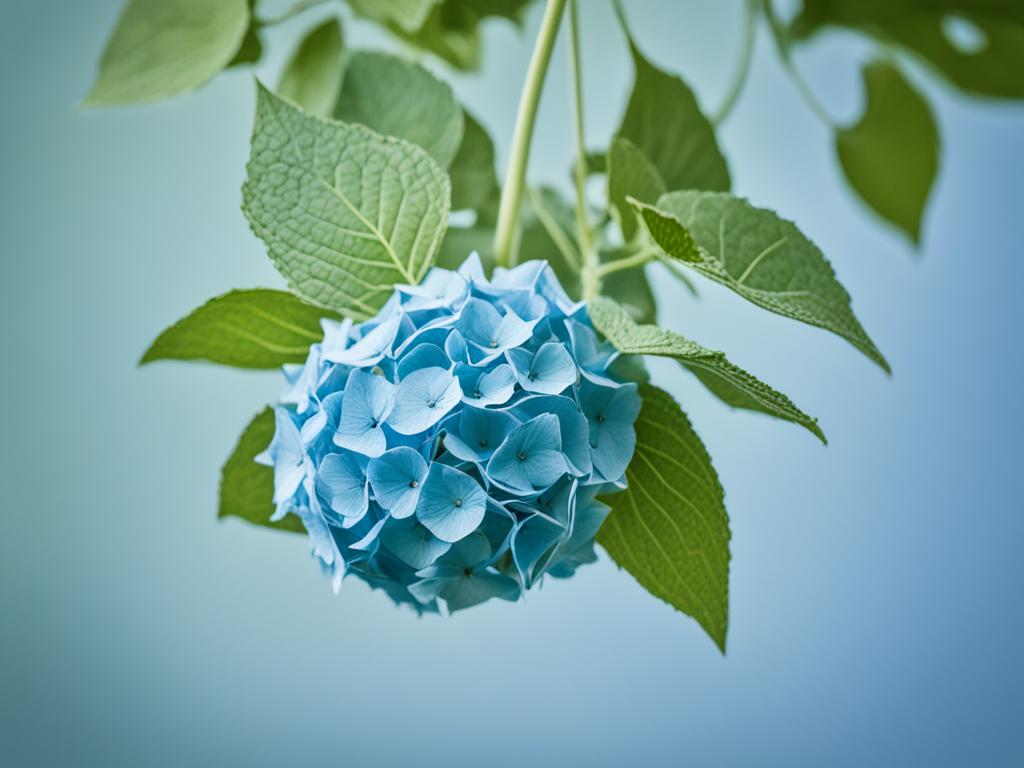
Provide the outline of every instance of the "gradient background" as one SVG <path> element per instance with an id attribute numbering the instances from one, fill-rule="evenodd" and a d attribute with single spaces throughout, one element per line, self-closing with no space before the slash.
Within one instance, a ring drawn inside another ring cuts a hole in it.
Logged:
<path id="1" fill-rule="evenodd" d="M 937 109 L 945 149 L 920 255 L 866 213 L 842 184 L 826 130 L 800 100 L 762 35 L 750 85 L 722 136 L 739 193 L 797 220 L 830 256 L 865 326 L 894 365 L 891 380 L 840 339 L 763 312 L 704 280 L 698 302 L 658 272 L 663 323 L 729 354 L 819 417 L 832 443 L 826 450 L 800 428 L 755 415 L 729 412 L 674 365 L 656 365 L 656 376 L 689 410 L 722 475 L 732 522 L 731 627 L 724 659 L 694 622 L 654 599 L 605 558 L 568 582 L 552 582 L 520 605 L 491 604 L 452 618 L 417 618 L 353 581 L 335 598 L 300 538 L 214 519 L 219 468 L 245 422 L 280 389 L 279 377 L 184 363 L 134 367 L 145 346 L 164 326 L 229 287 L 283 286 L 238 209 L 255 93 L 248 71 L 229 72 L 197 93 L 141 109 L 76 112 L 122 0 L 3 2 L 0 30 L 2 243 L 3 530 L 0 536 L 0 761 L 6 765 L 265 765 L 568 766 L 673 765 L 1024 765 L 1022 541 L 1021 246 L 1024 108 L 964 98 L 915 69 Z M 718 106 L 738 46 L 739 2 L 636 2 L 627 4 L 641 45 L 662 67 L 684 73 L 707 106 Z M 458 94 L 485 120 L 504 156 L 539 8 L 532 8 L 523 35 L 502 20 L 489 23 L 482 77 L 452 77 Z M 607 3 L 584 2 L 585 88 L 591 145 L 602 145 L 616 126 L 633 74 Z M 871 50 L 853 36 L 834 34 L 801 54 L 799 62 L 834 115 L 852 120 L 861 102 L 858 62 Z M 530 179 L 567 187 L 571 143 L 566 53 L 560 44 L 546 87 Z M 318 10 L 273 31 L 259 74 L 272 82 L 298 33 L 324 15 Z M 349 42 L 392 46 L 367 24 L 349 23 Z"/>

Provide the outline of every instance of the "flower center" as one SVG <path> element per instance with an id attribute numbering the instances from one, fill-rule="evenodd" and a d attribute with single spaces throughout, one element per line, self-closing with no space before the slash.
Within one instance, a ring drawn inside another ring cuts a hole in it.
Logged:
<path id="1" fill-rule="evenodd" d="M 435 408 L 436 406 L 436 401 L 435 401 L 431 400 L 433 401 L 428 402 L 428 407 L 431 408 Z"/>
<path id="2" fill-rule="evenodd" d="M 527 457 L 527 454 L 523 451 L 519 451 L 518 455 L 518 459 L 521 461 L 525 461 Z"/>
<path id="3" fill-rule="evenodd" d="M 462 506 L 463 502 L 462 498 L 456 498 L 454 501 L 454 506 L 458 508 Z"/>
<path id="4" fill-rule="evenodd" d="M 498 343 L 496 340 L 492 339 L 490 342 L 490 347 L 492 348 L 496 348 L 498 347 Z"/>
<path id="5" fill-rule="evenodd" d="M 479 446 L 483 448 L 485 448 L 488 446 L 488 442 L 487 438 L 481 438 L 479 442 Z"/>
<path id="6" fill-rule="evenodd" d="M 603 423 L 605 420 L 604 414 L 600 413 L 596 415 L 596 421 L 599 423 Z"/>
<path id="7" fill-rule="evenodd" d="M 410 488 L 414 488 L 418 487 L 418 483 L 419 484 L 417 480 L 414 479 L 410 481 L 409 486 Z"/>
<path id="8" fill-rule="evenodd" d="M 370 425 L 371 429 L 373 429 L 377 428 L 379 424 L 378 420 L 374 418 L 373 420 L 372 418 Z"/>

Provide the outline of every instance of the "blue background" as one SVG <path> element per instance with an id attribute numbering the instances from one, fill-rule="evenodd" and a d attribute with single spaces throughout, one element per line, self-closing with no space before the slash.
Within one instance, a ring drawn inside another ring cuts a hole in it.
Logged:
<path id="1" fill-rule="evenodd" d="M 673 365 L 655 365 L 657 379 L 688 409 L 723 478 L 732 522 L 731 627 L 724 659 L 695 623 L 653 598 L 605 558 L 568 582 L 551 582 L 521 605 L 491 604 L 452 618 L 418 618 L 353 582 L 335 597 L 299 538 L 214 519 L 219 468 L 244 423 L 281 387 L 278 377 L 182 363 L 135 368 L 140 352 L 164 326 L 229 287 L 282 286 L 238 208 L 255 94 L 249 72 L 233 70 L 196 93 L 144 108 L 77 112 L 121 0 L 4 2 L 0 27 L 2 290 L 3 507 L 0 552 L 0 761 L 7 765 L 122 765 L 309 764 L 454 766 L 641 765 L 1024 765 L 1021 449 L 1021 239 L 1024 108 L 963 98 L 916 66 L 912 71 L 936 105 L 945 151 L 920 254 L 869 215 L 843 186 L 827 130 L 803 104 L 762 33 L 748 90 L 721 135 L 739 193 L 797 220 L 831 258 L 865 326 L 894 365 L 891 380 L 840 339 L 762 312 L 706 281 L 694 302 L 666 274 L 653 270 L 665 324 L 729 354 L 820 418 L 832 444 L 825 449 L 799 427 L 725 409 Z M 740 2 L 629 2 L 635 34 L 652 60 L 687 77 L 707 106 L 717 107 L 737 54 Z M 504 21 L 489 22 L 483 75 L 452 77 L 458 94 L 484 119 L 504 157 L 539 8 L 532 8 L 523 34 Z M 607 3 L 584 2 L 587 127 L 592 146 L 606 142 L 619 118 L 633 73 Z M 837 119 L 855 119 L 862 99 L 858 67 L 871 48 L 853 35 L 832 34 L 797 57 L 815 89 Z M 544 96 L 530 178 L 567 188 L 571 143 L 566 52 L 560 43 Z M 274 30 L 259 74 L 272 83 L 298 33 L 324 15 L 319 9 Z M 353 44 L 394 46 L 365 23 L 346 24 Z"/>

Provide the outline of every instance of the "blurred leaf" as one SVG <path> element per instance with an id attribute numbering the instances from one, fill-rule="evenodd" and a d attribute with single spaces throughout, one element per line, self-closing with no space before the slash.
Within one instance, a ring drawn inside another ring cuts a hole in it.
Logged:
<path id="1" fill-rule="evenodd" d="M 337 319 L 336 315 L 303 302 L 288 292 L 265 289 L 232 291 L 211 300 L 163 332 L 145 353 L 139 364 L 160 360 L 206 360 L 216 363 L 245 368 L 277 368 L 288 362 L 302 362 L 306 359 L 310 345 L 321 340 L 324 335 L 319 321 L 324 317 Z"/>
<path id="2" fill-rule="evenodd" d="M 231 62 L 242 43 L 249 25 L 248 0 L 220 0 L 214 4 L 206 0 L 129 0 L 103 52 L 97 81 L 83 103 L 87 106 L 106 106 L 139 103 L 167 98 L 202 85 Z"/>
<path id="3" fill-rule="evenodd" d="M 267 407 L 248 425 L 240 437 L 235 449 L 222 468 L 218 517 L 238 517 L 253 524 L 291 532 L 304 533 L 305 529 L 297 516 L 289 514 L 279 521 L 270 522 L 276 508 L 272 502 L 274 490 L 273 468 L 256 463 L 255 457 L 266 449 L 270 443 L 275 429 L 275 419 L 273 410 Z"/>
<path id="4" fill-rule="evenodd" d="M 687 418 L 669 394 L 646 383 L 639 388 L 644 403 L 636 424 L 637 443 L 634 456 L 626 471 L 627 489 L 601 498 L 612 508 L 596 538 L 617 565 L 630 573 L 648 592 L 696 619 L 724 654 L 728 621 L 729 523 L 724 504 L 724 495 L 708 453 Z"/>
<path id="5" fill-rule="evenodd" d="M 388 54 L 358 50 L 348 57 L 341 89 L 333 116 L 345 122 L 362 124 L 381 134 L 404 139 L 422 147 L 443 167 L 448 167 L 455 156 L 463 136 L 463 113 L 448 85 L 439 80 L 422 66 Z"/>
<path id="6" fill-rule="evenodd" d="M 622 306 L 633 320 L 639 323 L 652 323 L 656 321 L 656 302 L 644 268 L 638 267 L 630 269 L 615 271 L 604 277 L 602 281 L 602 293 Z M 631 255 L 636 251 L 629 249 L 610 249 L 600 253 L 602 263 L 609 263 Z"/>
<path id="7" fill-rule="evenodd" d="M 348 0 L 350 7 L 359 15 L 385 25 L 392 24 L 407 32 L 414 32 L 422 27 L 433 7 L 437 5 L 442 0 Z"/>
<path id="8" fill-rule="evenodd" d="M 489 274 L 494 265 L 493 248 L 494 230 L 493 226 L 480 225 L 469 227 L 448 227 L 435 264 L 443 269 L 457 270 L 471 253 L 477 251 L 486 270 Z"/>
<path id="9" fill-rule="evenodd" d="M 901 46 L 921 56 L 959 88 L 979 95 L 1017 99 L 1024 97 L 1024 4 L 1017 0 L 803 0 L 803 10 L 792 25 L 793 37 L 804 38 L 829 25 L 848 27 L 865 33 L 885 42 Z M 958 40 L 957 25 L 968 39 Z"/>
<path id="10" fill-rule="evenodd" d="M 620 14 L 635 66 L 635 82 L 622 122 L 616 135 L 628 139 L 646 156 L 661 175 L 668 189 L 690 189 L 726 191 L 731 187 L 727 164 L 718 146 L 712 125 L 701 111 L 691 90 L 681 79 L 657 68 L 642 55 Z"/>
<path id="11" fill-rule="evenodd" d="M 278 94 L 296 103 L 308 113 L 322 117 L 328 117 L 333 113 L 343 76 L 343 37 L 340 22 L 336 19 L 329 19 L 309 32 L 300 43 L 286 64 L 277 88 Z"/>
<path id="12" fill-rule="evenodd" d="M 632 197 L 642 202 L 653 204 L 667 191 L 665 184 L 657 170 L 639 148 L 632 142 L 622 137 L 614 137 L 607 158 L 607 180 L 609 205 L 616 216 L 625 242 L 631 241 L 637 231 L 636 213 L 625 198 Z"/>
<path id="13" fill-rule="evenodd" d="M 684 191 L 668 193 L 660 198 L 656 207 L 637 202 L 635 204 L 655 242 L 667 253 L 707 277 L 728 287 L 753 303 L 772 312 L 828 330 L 844 338 L 886 370 L 890 370 L 886 361 L 853 314 L 849 295 L 836 279 L 833 270 L 821 251 L 791 223 L 768 210 L 754 207 L 745 200 L 721 193 Z"/>
<path id="14" fill-rule="evenodd" d="M 893 64 L 879 61 L 866 66 L 863 73 L 867 97 L 866 110 L 858 123 L 836 134 L 836 148 L 844 173 L 857 193 L 879 214 L 905 231 L 915 242 L 919 241 L 922 214 L 938 169 L 939 135 L 928 104 Z"/>
<path id="15" fill-rule="evenodd" d="M 452 210 L 472 209 L 478 212 L 496 204 L 500 194 L 500 190 L 495 170 L 495 155 L 492 140 L 483 127 L 470 113 L 464 111 L 464 129 L 461 142 L 449 169 L 452 186 Z"/>
<path id="16" fill-rule="evenodd" d="M 715 381 L 713 392 L 723 391 L 732 397 L 741 395 L 745 402 L 757 403 L 756 409 L 804 427 L 824 443 L 825 437 L 814 419 L 795 406 L 789 398 L 729 361 L 723 353 L 708 349 L 672 331 L 653 325 L 637 325 L 620 305 L 606 297 L 598 297 L 590 303 L 589 312 L 594 325 L 621 353 L 629 355 L 651 355 L 673 358 L 697 375 L 703 383 L 706 378 Z"/>
<path id="17" fill-rule="evenodd" d="M 450 185 L 446 174 L 423 150 L 403 140 L 382 136 L 363 126 L 327 121 L 307 115 L 260 85 L 247 179 L 243 187 L 243 208 L 255 233 L 266 243 L 272 260 L 298 296 L 356 319 L 371 318 L 388 299 L 396 282 L 417 284 L 431 267 L 445 232 L 450 202 Z"/>

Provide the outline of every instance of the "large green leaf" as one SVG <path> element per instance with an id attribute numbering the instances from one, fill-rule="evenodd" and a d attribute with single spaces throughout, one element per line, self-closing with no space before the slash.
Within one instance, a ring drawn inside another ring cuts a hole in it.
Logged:
<path id="1" fill-rule="evenodd" d="M 341 85 L 343 73 L 343 38 L 341 26 L 337 19 L 328 19 L 307 34 L 289 59 L 282 74 L 277 90 L 278 94 L 293 101 L 309 113 L 322 117 L 329 117 L 333 112 Z"/>
<path id="2" fill-rule="evenodd" d="M 1024 4 L 1017 0 L 803 0 L 803 10 L 792 26 L 795 37 L 806 37 L 826 26 L 832 25 L 852 28 L 876 37 L 886 43 L 899 45 L 921 56 L 959 88 L 979 95 L 1018 99 L 1024 97 Z M 969 34 L 966 40 L 956 34 L 956 24 Z"/>
<path id="3" fill-rule="evenodd" d="M 447 167 L 455 156 L 463 136 L 463 113 L 450 88 L 421 66 L 389 54 L 357 50 L 348 58 L 342 86 L 334 112 L 335 118 L 346 122 L 363 124 L 379 133 L 407 140 L 422 147 L 442 166 Z"/>
<path id="4" fill-rule="evenodd" d="M 643 406 L 636 425 L 637 443 L 634 456 L 626 472 L 627 489 L 602 499 L 612 508 L 596 539 L 619 566 L 630 572 L 647 591 L 697 620 L 724 654 L 728 622 L 729 524 L 721 486 L 705 448 L 676 402 L 665 392 L 650 385 L 640 385 Z"/>
<path id="5" fill-rule="evenodd" d="M 656 207 L 634 202 L 654 241 L 666 252 L 700 273 L 730 288 L 753 303 L 768 310 L 830 331 L 842 337 L 889 372 L 888 364 L 852 312 L 849 295 L 836 279 L 830 264 L 819 249 L 791 222 L 781 218 L 771 211 L 755 207 L 743 199 L 720 193 L 685 191 L 668 193 L 660 198 Z"/>
<path id="6" fill-rule="evenodd" d="M 472 209 L 479 212 L 496 206 L 500 191 L 495 169 L 495 156 L 493 143 L 485 128 L 468 112 L 464 112 L 464 130 L 458 150 L 449 168 L 452 187 L 452 210 Z"/>
<path id="7" fill-rule="evenodd" d="M 366 127 L 320 119 L 306 114 L 260 86 L 247 180 L 243 187 L 243 208 L 255 233 L 267 244 L 270 256 L 298 296 L 359 320 L 374 315 L 391 294 L 395 282 L 418 283 L 431 266 L 445 231 L 450 201 L 450 185 L 446 174 L 423 150 L 403 140 L 382 136 Z"/>
<path id="8" fill-rule="evenodd" d="M 105 106 L 138 103 L 168 98 L 202 85 L 229 64 L 242 44 L 249 24 L 248 0 L 130 0 L 124 10 L 102 56 L 98 78 L 84 103 L 89 106 Z"/>
<path id="9" fill-rule="evenodd" d="M 734 400 L 741 397 L 745 407 L 752 408 L 803 426 L 825 443 L 825 437 L 814 419 L 795 406 L 790 399 L 730 362 L 722 352 L 708 349 L 672 331 L 653 325 L 637 325 L 622 306 L 607 297 L 598 297 L 590 302 L 589 313 L 594 326 L 623 354 L 636 355 L 652 355 L 673 358 L 698 375 L 702 382 L 708 379 L 715 383 L 709 386 L 714 393 L 725 392 Z"/>
<path id="10" fill-rule="evenodd" d="M 311 344 L 321 341 L 323 334 L 319 321 L 324 317 L 337 318 L 335 314 L 305 303 L 288 292 L 265 289 L 232 291 L 211 300 L 160 334 L 142 358 L 141 364 L 159 360 L 203 360 L 244 368 L 276 368 L 286 363 L 305 361 Z"/>
<path id="11" fill-rule="evenodd" d="M 620 136 L 613 139 L 607 155 L 607 183 L 609 204 L 617 219 L 625 241 L 630 242 L 638 230 L 635 211 L 627 201 L 628 196 L 643 202 L 653 204 L 668 190 L 658 171 L 644 154 L 632 141 Z"/>
<path id="12" fill-rule="evenodd" d="M 908 234 L 915 242 L 919 240 L 922 214 L 938 169 L 939 153 L 939 135 L 929 105 L 892 63 L 879 61 L 866 66 L 863 72 L 867 98 L 866 110 L 858 123 L 836 133 L 836 148 L 844 173 L 857 193 L 878 213 Z"/>
<path id="13" fill-rule="evenodd" d="M 234 450 L 222 468 L 218 517 L 238 517 L 250 523 L 280 530 L 302 533 L 306 531 L 298 517 L 289 514 L 279 521 L 270 522 L 275 511 L 273 503 L 274 483 L 273 468 L 256 463 L 255 457 L 266 449 L 271 441 L 275 428 L 274 411 L 269 407 L 261 411 L 242 433 Z"/>
<path id="14" fill-rule="evenodd" d="M 646 59 L 636 45 L 623 19 L 623 25 L 635 66 L 635 80 L 624 117 L 616 134 L 631 141 L 653 164 L 669 189 L 690 189 L 727 191 L 731 184 L 727 164 L 718 146 L 712 125 L 701 111 L 692 91 L 682 80 L 659 69 Z"/>

